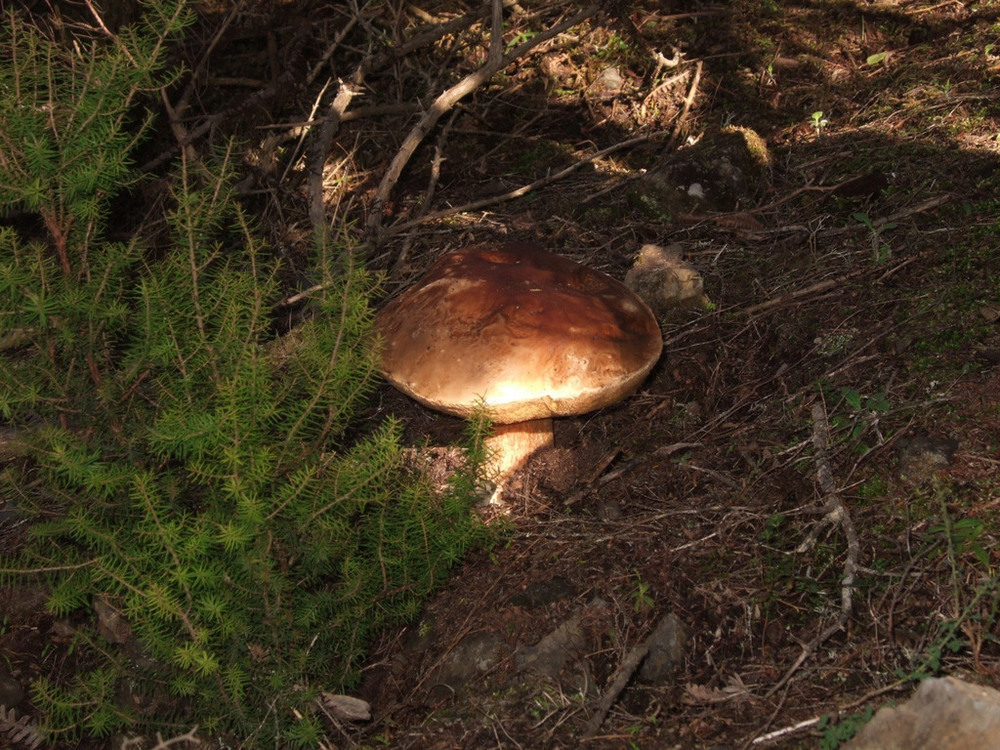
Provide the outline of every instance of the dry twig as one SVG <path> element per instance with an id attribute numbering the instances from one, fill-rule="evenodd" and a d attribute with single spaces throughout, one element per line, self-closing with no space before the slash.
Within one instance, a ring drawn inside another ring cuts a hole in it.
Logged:
<path id="1" fill-rule="evenodd" d="M 599 701 L 598 705 L 587 724 L 581 738 L 586 739 L 593 738 L 603 722 L 612 706 L 649 653 L 649 637 L 632 649 L 620 665 L 611 684 Z"/>
<path id="2" fill-rule="evenodd" d="M 836 632 L 844 628 L 853 610 L 853 590 L 860 553 L 859 539 L 853 521 L 840 496 L 833 478 L 829 457 L 829 426 L 825 406 L 821 400 L 812 407 L 813 432 L 812 437 L 816 454 L 817 472 L 817 481 L 826 498 L 826 515 L 809 536 L 795 551 L 802 552 L 809 548 L 825 526 L 838 525 L 842 528 L 847 542 L 847 551 L 841 584 L 841 609 L 836 621 L 821 632 L 811 641 L 803 646 L 801 654 L 784 675 L 767 693 L 767 697 L 771 697 L 787 683 L 805 661 Z"/>
<path id="3" fill-rule="evenodd" d="M 502 0 L 494 0 L 492 18 L 490 50 L 485 64 L 439 95 L 406 137 L 383 177 L 368 213 L 366 229 L 376 246 L 382 233 L 383 209 L 404 168 L 419 145 L 441 117 L 463 98 L 491 79 L 496 72 L 522 56 L 535 47 L 599 12 L 601 6 L 597 4 L 587 6 L 573 16 L 534 36 L 505 55 L 503 51 L 502 28 Z"/>
<path id="4" fill-rule="evenodd" d="M 502 194 L 473 201 L 456 207 L 428 213 L 416 219 L 393 225 L 385 230 L 385 234 L 396 234 L 430 221 L 472 211 L 491 205 L 519 198 L 539 188 L 560 180 L 584 165 L 609 154 L 642 143 L 662 137 L 671 131 L 662 130 L 627 139 L 607 147 L 587 156 L 557 172 L 546 176 L 528 184 Z"/>
<path id="5" fill-rule="evenodd" d="M 700 59 L 697 63 L 689 91 L 685 99 L 681 112 L 675 124 L 674 129 L 666 150 L 672 150 L 679 143 L 680 139 L 683 135 L 683 129 L 688 116 L 699 86 L 702 70 L 703 63 Z"/>

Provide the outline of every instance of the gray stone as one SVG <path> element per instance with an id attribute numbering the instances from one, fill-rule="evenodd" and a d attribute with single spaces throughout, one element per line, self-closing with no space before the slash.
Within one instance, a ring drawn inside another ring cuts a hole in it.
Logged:
<path id="1" fill-rule="evenodd" d="M 24 699 L 25 695 L 23 687 L 19 681 L 10 674 L 6 667 L 0 664 L 0 706 L 4 706 L 8 708 L 12 708 L 16 706 Z"/>
<path id="2" fill-rule="evenodd" d="M 712 211 L 731 212 L 753 203 L 765 182 L 772 163 L 772 158 L 763 139 L 751 129 L 729 126 L 716 133 L 705 135 L 698 143 L 671 153 L 666 163 L 654 169 L 626 190 L 626 201 L 649 219 L 672 220 L 682 214 L 702 215 Z"/>
<path id="3" fill-rule="evenodd" d="M 595 598 L 584 607 L 578 610 L 554 630 L 540 640 L 537 644 L 522 649 L 517 655 L 515 661 L 516 673 L 530 671 L 540 676 L 555 678 L 572 659 L 585 649 L 587 642 L 587 635 L 583 626 L 583 615 L 588 610 L 600 610 L 607 607 L 607 603 L 599 598 Z"/>
<path id="4" fill-rule="evenodd" d="M 435 678 L 435 682 L 440 685 L 445 685 L 456 692 L 472 680 L 488 672 L 509 656 L 511 649 L 507 643 L 494 634 L 484 631 L 480 631 L 464 636 L 448 655 Z"/>
<path id="5" fill-rule="evenodd" d="M 845 746 L 845 750 L 974 750 L 1000 747 L 1000 692 L 991 688 L 948 677 L 940 679 L 928 679 L 923 682 L 909 701 L 894 708 L 882 708 L 854 739 Z"/>
<path id="6" fill-rule="evenodd" d="M 648 640 L 649 652 L 640 669 L 639 674 L 640 679 L 646 682 L 660 684 L 672 678 L 678 666 L 683 663 L 687 641 L 687 633 L 679 617 L 673 613 L 668 613 L 661 621 Z"/>
<path id="7" fill-rule="evenodd" d="M 604 69 L 588 89 L 588 94 L 593 96 L 604 97 L 613 96 L 621 92 L 624 86 L 624 80 L 618 68 L 612 66 Z"/>
<path id="8" fill-rule="evenodd" d="M 529 608 L 535 608 L 552 604 L 564 599 L 570 598 L 576 594 L 576 589 L 568 579 L 562 576 L 556 576 L 547 580 L 535 582 L 527 586 L 525 590 L 511 597 L 511 603 L 517 606 Z"/>
<path id="9" fill-rule="evenodd" d="M 674 244 L 665 248 L 654 244 L 647 244 L 642 247 L 636 262 L 625 276 L 624 283 L 646 302 L 660 320 L 676 310 L 706 307 L 709 301 L 703 291 L 703 279 L 698 271 L 682 259 L 680 246 Z"/>
<path id="10" fill-rule="evenodd" d="M 516 667 L 517 673 L 530 670 L 542 676 L 555 677 L 574 653 L 578 652 L 585 643 L 585 636 L 581 627 L 581 616 L 579 611 L 562 623 L 552 632 L 545 636 L 536 644 L 525 648 L 519 652 L 516 658 Z"/>
<path id="11" fill-rule="evenodd" d="M 900 478 L 913 484 L 929 481 L 937 471 L 951 464 L 958 446 L 958 440 L 925 435 L 916 435 L 899 439 L 896 446 L 899 464 L 899 472 Z"/>

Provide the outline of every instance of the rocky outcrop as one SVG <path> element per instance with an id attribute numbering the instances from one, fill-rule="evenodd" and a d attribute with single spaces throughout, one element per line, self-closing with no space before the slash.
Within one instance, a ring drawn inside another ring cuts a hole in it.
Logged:
<path id="1" fill-rule="evenodd" d="M 969 750 L 983 748 L 1000 748 L 1000 692 L 988 687 L 967 683 L 955 677 L 925 680 L 910 700 L 898 707 L 881 709 L 854 739 L 845 746 L 845 750 Z"/>

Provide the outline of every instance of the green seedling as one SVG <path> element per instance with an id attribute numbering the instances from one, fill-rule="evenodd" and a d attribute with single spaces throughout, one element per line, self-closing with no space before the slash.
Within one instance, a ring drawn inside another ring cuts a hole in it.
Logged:
<path id="1" fill-rule="evenodd" d="M 852 214 L 852 218 L 866 227 L 870 231 L 873 261 L 876 265 L 882 265 L 892 257 L 891 247 L 887 244 L 883 244 L 882 235 L 886 232 L 896 228 L 897 224 L 890 222 L 886 222 L 876 225 L 868 214 L 864 212 L 857 212 Z"/>
<path id="2" fill-rule="evenodd" d="M 813 112 L 811 116 L 811 124 L 815 129 L 818 137 L 821 136 L 823 130 L 829 123 L 828 119 L 824 117 L 824 112 L 820 110 Z"/>
<path id="3" fill-rule="evenodd" d="M 632 593 L 634 611 L 638 613 L 647 611 L 653 608 L 654 602 L 650 594 L 651 585 L 643 581 L 641 575 L 637 572 L 635 575 L 635 587 Z"/>

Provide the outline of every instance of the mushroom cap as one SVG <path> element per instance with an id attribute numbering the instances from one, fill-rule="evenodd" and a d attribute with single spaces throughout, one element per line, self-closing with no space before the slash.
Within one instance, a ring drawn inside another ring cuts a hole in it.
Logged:
<path id="1" fill-rule="evenodd" d="M 637 295 L 609 276 L 524 242 L 469 247 L 443 256 L 431 268 L 426 276 L 386 306 L 375 319 L 383 346 L 380 370 L 394 386 L 428 407 L 459 416 L 468 416 L 483 406 L 495 422 L 506 423 L 583 413 L 617 402 L 635 391 L 659 358 L 663 340 L 655 316 Z"/>

